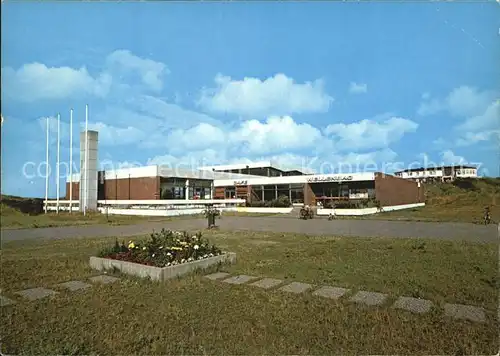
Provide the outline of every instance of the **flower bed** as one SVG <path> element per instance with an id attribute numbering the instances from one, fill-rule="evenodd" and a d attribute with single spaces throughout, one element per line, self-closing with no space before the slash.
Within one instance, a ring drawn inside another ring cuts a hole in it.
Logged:
<path id="1" fill-rule="evenodd" d="M 201 233 L 193 235 L 187 233 L 167 230 L 162 230 L 161 232 L 152 234 L 149 240 L 142 242 L 129 241 L 127 246 L 124 242 L 120 245 L 116 240 L 114 246 L 101 251 L 98 257 L 90 257 L 90 267 L 97 270 L 117 270 L 123 273 L 143 278 L 149 278 L 156 281 L 165 281 L 201 269 L 205 269 L 221 263 L 234 263 L 236 259 L 236 253 L 224 253 L 218 248 L 202 238 Z"/>
<path id="2" fill-rule="evenodd" d="M 157 267 L 167 267 L 189 262 L 206 259 L 216 256 L 221 255 L 222 251 L 214 245 L 211 245 L 207 239 L 202 238 L 201 232 L 194 235 L 184 232 L 179 232 L 162 229 L 161 231 L 152 233 L 149 240 L 143 242 L 137 241 L 130 241 L 126 245 L 123 241 L 120 245 L 116 239 L 114 247 L 104 249 L 99 253 L 98 257 L 130 262 Z"/>

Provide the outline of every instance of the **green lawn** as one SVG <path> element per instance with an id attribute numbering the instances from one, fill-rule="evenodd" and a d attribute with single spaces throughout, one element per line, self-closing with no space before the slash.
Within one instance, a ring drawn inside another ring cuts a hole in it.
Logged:
<path id="1" fill-rule="evenodd" d="M 114 243 L 114 238 L 11 242 L 3 245 L 1 282 L 2 294 L 19 301 L 17 305 L 3 309 L 1 318 L 2 352 L 10 354 L 108 354 L 368 354 L 495 354 L 499 348 L 498 323 L 495 318 L 498 301 L 498 246 L 427 240 L 312 237 L 288 234 L 208 231 L 204 235 L 224 249 L 237 252 L 237 264 L 220 268 L 232 274 L 246 274 L 323 285 L 329 285 L 389 293 L 392 300 L 399 295 L 423 297 L 434 301 L 439 309 L 444 301 L 482 306 L 491 311 L 485 324 L 447 320 L 436 310 L 422 317 L 389 308 L 359 308 L 344 301 L 336 302 L 310 295 L 288 295 L 275 290 L 266 291 L 246 286 L 231 286 L 207 280 L 196 274 L 162 284 L 124 277 L 118 284 L 94 287 L 81 293 L 62 292 L 51 300 L 26 302 L 16 298 L 11 292 L 30 287 L 49 286 L 69 280 L 83 280 L 98 273 L 88 268 L 88 258 L 104 246 Z"/>
<path id="2" fill-rule="evenodd" d="M 136 224 L 147 222 L 155 222 L 168 221 L 174 219 L 182 219 L 199 218 L 203 216 L 202 214 L 171 217 L 151 216 L 136 216 L 114 215 L 108 215 L 107 218 L 105 214 L 97 213 L 89 213 L 84 216 L 82 213 L 76 212 L 71 213 L 67 212 L 61 212 L 58 214 L 54 212 L 50 212 L 46 214 L 34 215 L 23 214 L 19 210 L 9 207 L 1 203 L 0 217 L 1 229 L 8 229 L 33 228 L 88 225 L 101 224 L 115 225 Z M 223 212 L 222 216 L 245 216 L 252 217 L 273 216 L 277 214 L 266 214 L 235 212 Z"/>
<path id="3" fill-rule="evenodd" d="M 75 226 L 99 224 L 119 225 L 128 224 L 134 224 L 143 222 L 160 221 L 167 221 L 178 217 L 149 217 L 135 216 L 111 215 L 107 218 L 105 214 L 97 213 L 89 213 L 84 216 L 82 213 L 76 212 L 71 213 L 67 212 L 61 212 L 58 214 L 54 212 L 50 212 L 46 214 L 34 215 L 24 214 L 15 209 L 2 205 L 0 218 L 2 229 L 38 228 L 48 227 L 69 226 Z"/>

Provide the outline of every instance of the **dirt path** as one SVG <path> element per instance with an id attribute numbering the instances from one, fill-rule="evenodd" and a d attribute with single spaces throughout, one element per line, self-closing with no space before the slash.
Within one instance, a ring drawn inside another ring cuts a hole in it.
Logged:
<path id="1" fill-rule="evenodd" d="M 430 238 L 479 242 L 500 242 L 497 225 L 486 226 L 463 223 L 442 223 L 399 221 L 365 220 L 343 220 L 329 221 L 325 219 L 315 219 L 306 221 L 297 219 L 285 219 L 278 217 L 228 217 L 216 221 L 221 230 L 242 230 L 265 231 L 319 235 L 363 237 Z M 67 238 L 113 236 L 121 237 L 145 234 L 164 228 L 178 230 L 198 230 L 206 228 L 206 219 L 185 219 L 175 221 L 147 223 L 134 225 L 112 226 L 103 225 L 43 228 L 12 230 L 2 230 L 2 242 L 41 238 Z"/>

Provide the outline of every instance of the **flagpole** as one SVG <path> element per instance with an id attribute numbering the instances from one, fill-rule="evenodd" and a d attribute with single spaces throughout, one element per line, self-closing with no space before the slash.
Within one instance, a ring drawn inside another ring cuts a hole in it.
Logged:
<path id="1" fill-rule="evenodd" d="M 88 183 L 88 104 L 86 104 L 85 135 L 85 180 L 84 201 L 84 216 L 86 213 L 87 207 L 87 203 Z"/>
<path id="2" fill-rule="evenodd" d="M 72 163 L 73 165 L 72 156 L 73 152 L 72 148 L 73 142 L 73 136 L 72 138 L 73 132 L 73 109 L 71 109 L 70 112 L 70 158 L 69 163 L 70 161 L 69 173 L 70 177 L 69 192 L 69 201 L 70 199 L 69 208 L 69 212 L 72 213 L 72 177 L 73 179 L 72 172 Z"/>
<path id="3" fill-rule="evenodd" d="M 48 199 L 49 179 L 49 117 L 47 117 L 46 120 L 46 176 L 45 199 L 45 214 L 47 214 Z"/>
<path id="4" fill-rule="evenodd" d="M 58 112 L 57 117 L 57 155 L 56 176 L 56 210 L 57 214 L 59 213 L 60 183 L 60 115 Z"/>

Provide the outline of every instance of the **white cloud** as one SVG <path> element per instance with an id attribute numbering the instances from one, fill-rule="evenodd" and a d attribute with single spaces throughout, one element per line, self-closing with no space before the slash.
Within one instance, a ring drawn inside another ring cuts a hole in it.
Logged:
<path id="1" fill-rule="evenodd" d="M 108 92 L 112 82 L 112 78 L 107 74 L 103 73 L 95 78 L 90 75 L 85 67 L 75 69 L 68 67 L 49 67 L 40 63 L 32 63 L 24 65 L 17 70 L 9 67 L 2 68 L 2 87 L 7 97 L 24 102 L 31 102 L 39 100 L 52 99 L 60 99 L 81 94 L 87 94 L 99 96 L 105 96 Z"/>
<path id="2" fill-rule="evenodd" d="M 146 138 L 147 136 L 145 132 L 133 126 L 122 127 L 111 125 L 101 122 L 96 122 L 94 123 L 89 123 L 89 130 L 93 130 L 98 131 L 98 142 L 105 145 L 114 146 L 127 145 L 135 143 Z"/>
<path id="3" fill-rule="evenodd" d="M 456 140 L 455 144 L 460 147 L 467 146 L 471 146 L 481 142 L 487 142 L 491 140 L 499 141 L 500 137 L 500 130 L 486 130 L 488 131 L 474 132 L 466 132 L 460 137 Z"/>
<path id="4" fill-rule="evenodd" d="M 127 126 L 123 127 L 118 125 L 112 125 L 97 121 L 98 122 L 93 122 L 89 121 L 89 130 L 94 130 L 98 131 L 98 144 L 106 146 L 116 146 L 133 144 L 148 137 L 144 131 L 132 126 Z M 59 125 L 61 145 L 65 145 L 69 142 L 70 130 L 70 123 L 61 118 Z M 51 116 L 49 119 L 49 133 L 51 145 L 57 141 L 58 126 L 57 117 Z M 76 146 L 79 141 L 79 134 L 85 130 L 83 122 L 78 123 L 74 121 L 73 130 L 73 141 Z M 37 120 L 40 128 L 39 136 L 45 138 L 47 121 L 47 117 L 42 117 Z"/>
<path id="5" fill-rule="evenodd" d="M 449 144 L 442 138 L 435 141 L 440 148 L 446 145 L 465 146 L 470 146 L 482 142 L 498 139 L 498 127 L 500 127 L 500 102 L 494 99 L 499 95 L 496 92 L 487 90 L 481 91 L 474 87 L 465 86 L 461 86 L 451 91 L 444 99 L 437 99 L 425 100 L 420 106 L 418 112 L 421 115 L 433 115 L 441 112 L 445 112 L 452 116 L 459 118 L 459 120 L 453 128 L 453 138 L 449 139 Z"/>
<path id="6" fill-rule="evenodd" d="M 167 154 L 155 156 L 147 160 L 147 165 L 162 165 L 171 168 L 186 169 L 195 170 L 199 167 L 203 166 L 221 164 L 227 162 L 227 157 L 224 150 L 217 150 L 209 148 L 195 151 L 185 152 L 177 154 Z"/>
<path id="7" fill-rule="evenodd" d="M 320 131 L 316 128 L 306 123 L 297 123 L 289 116 L 280 117 L 272 116 L 267 119 L 265 123 L 255 120 L 244 121 L 237 130 L 230 134 L 229 138 L 230 142 L 239 143 L 243 143 L 244 149 L 256 154 L 268 152 L 303 149 L 313 146 L 321 141 L 322 136 Z"/>
<path id="8" fill-rule="evenodd" d="M 164 63 L 142 58 L 134 55 L 129 50 L 116 50 L 106 57 L 107 69 L 114 72 L 123 78 L 132 74 L 137 74 L 142 83 L 148 88 L 157 92 L 161 91 L 163 87 L 163 76 L 169 74 L 169 70 Z"/>
<path id="9" fill-rule="evenodd" d="M 339 150 L 352 150 L 373 149 L 387 147 L 392 143 L 400 140 L 404 134 L 411 132 L 415 132 L 418 127 L 418 124 L 408 119 L 396 117 L 391 118 L 381 122 L 371 120 L 364 120 L 349 124 L 345 124 L 341 123 L 328 125 L 325 130 L 325 134 L 329 135 L 337 139 L 335 147 Z"/>
<path id="10" fill-rule="evenodd" d="M 496 93 L 492 91 L 479 91 L 477 88 L 463 85 L 452 90 L 444 99 L 430 98 L 429 96 L 423 97 L 424 100 L 421 104 L 418 110 L 418 114 L 423 116 L 432 115 L 445 111 L 453 116 L 460 117 L 467 117 L 480 115 L 484 112 L 485 108 L 489 106 L 495 98 Z"/>
<path id="11" fill-rule="evenodd" d="M 457 129 L 464 131 L 474 131 L 487 129 L 496 128 L 500 127 L 500 101 L 494 101 L 496 102 L 489 103 L 489 105 L 485 103 L 485 106 L 483 106 L 482 110 L 478 110 L 480 114 L 476 116 L 472 116 L 467 118 L 464 122 L 457 126 Z"/>
<path id="12" fill-rule="evenodd" d="M 441 157 L 443 161 L 444 164 L 454 165 L 455 164 L 467 164 L 467 160 L 462 156 L 455 155 L 455 153 L 451 150 L 446 150 L 441 153 Z"/>
<path id="13" fill-rule="evenodd" d="M 218 74 L 215 79 L 216 88 L 202 90 L 201 96 L 198 104 L 207 110 L 215 112 L 222 112 L 250 116 L 278 116 L 314 112 L 327 112 L 334 99 L 324 91 L 324 84 L 322 80 L 317 80 L 313 82 L 297 83 L 292 79 L 283 74 L 277 74 L 264 80 L 246 77 L 242 80 L 234 80 L 230 77 Z"/>
<path id="14" fill-rule="evenodd" d="M 460 86 L 451 92 L 446 99 L 445 104 L 447 109 L 453 116 L 462 117 L 468 117 L 480 115 L 485 112 L 484 111 L 492 102 L 495 98 L 495 93 L 491 91 L 479 91 L 477 88 L 465 86 Z"/>
<path id="15" fill-rule="evenodd" d="M 442 137 L 440 137 L 432 141 L 434 148 L 438 149 L 442 149 L 448 147 L 449 147 L 450 143 Z"/>
<path id="16" fill-rule="evenodd" d="M 114 86 L 119 86 L 125 81 L 133 82 L 133 75 L 137 75 L 142 87 L 156 92 L 161 91 L 163 84 L 163 76 L 169 73 L 165 64 L 148 59 L 140 58 L 125 50 L 117 50 L 108 55 L 101 72 L 93 76 L 86 67 L 72 68 L 67 66 L 55 67 L 48 67 L 44 64 L 36 62 L 24 65 L 17 70 L 10 67 L 2 67 L 2 88 L 8 98 L 23 102 L 32 102 L 40 100 L 48 100 L 61 99 L 85 95 L 104 97 L 108 95 Z"/>
<path id="17" fill-rule="evenodd" d="M 421 103 L 417 111 L 418 115 L 422 116 L 426 116 L 435 114 L 442 111 L 444 109 L 444 105 L 440 101 L 436 99 L 432 99 L 428 100 L 430 98 L 426 97 L 424 102 Z"/>
<path id="18" fill-rule="evenodd" d="M 186 150 L 197 150 L 216 146 L 220 147 L 226 144 L 226 135 L 222 129 L 207 123 L 201 123 L 187 130 L 177 129 L 171 132 L 170 132 L 166 140 L 168 145 L 177 149 Z"/>
<path id="19" fill-rule="evenodd" d="M 375 149 L 359 152 L 357 147 L 346 147 L 343 153 L 334 150 L 335 143 L 321 134 L 320 130 L 307 124 L 296 123 L 291 117 L 270 117 L 265 123 L 255 120 L 245 121 L 232 129 L 215 127 L 207 124 L 201 124 L 186 130 L 174 130 L 165 143 L 170 149 L 168 154 L 153 158 L 149 162 L 165 162 L 169 164 L 177 164 L 191 162 L 188 167 L 196 167 L 198 162 L 205 162 L 205 165 L 262 160 L 271 160 L 288 169 L 296 168 L 306 172 L 317 171 L 355 171 L 374 170 L 383 171 L 387 168 L 380 165 L 381 161 L 390 163 L 398 156 L 395 152 L 379 143 Z M 310 155 L 304 155 L 305 149 Z M 196 140 L 197 136 L 205 139 Z"/>
<path id="20" fill-rule="evenodd" d="M 139 113 L 161 120 L 163 127 L 170 128 L 181 128 L 186 129 L 203 122 L 216 126 L 222 126 L 221 122 L 205 114 L 182 108 L 181 106 L 169 103 L 157 97 L 146 95 L 138 95 L 127 98 L 125 102 L 131 109 Z"/>
<path id="21" fill-rule="evenodd" d="M 458 164 L 467 164 L 468 162 L 465 158 L 465 157 L 457 155 L 451 150 L 447 150 L 441 153 L 441 154 L 444 164 L 451 164 L 449 165 Z"/>
<path id="22" fill-rule="evenodd" d="M 351 82 L 349 88 L 349 92 L 353 94 L 360 94 L 367 93 L 367 84 L 363 83 L 361 83 Z"/>

